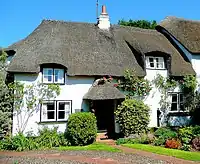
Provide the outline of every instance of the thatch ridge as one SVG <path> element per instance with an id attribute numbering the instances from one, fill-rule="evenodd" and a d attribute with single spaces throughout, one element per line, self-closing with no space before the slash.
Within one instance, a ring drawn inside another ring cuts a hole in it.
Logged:
<path id="1" fill-rule="evenodd" d="M 8 47 L 8 49 L 12 49 L 16 51 L 16 53 L 8 69 L 9 72 L 27 72 L 36 73 L 40 71 L 40 65 L 46 63 L 54 63 L 62 65 L 66 67 L 69 75 L 73 76 L 76 75 L 99 76 L 109 75 L 114 76 L 123 76 L 125 70 L 130 69 L 135 70 L 137 76 L 144 76 L 146 75 L 144 64 L 140 64 L 140 60 L 144 60 L 144 54 L 151 52 L 159 52 L 162 54 L 167 54 L 172 57 L 172 65 L 177 65 L 178 63 L 179 68 L 173 66 L 171 71 L 172 75 L 177 76 L 193 72 L 191 65 L 182 59 L 180 55 L 164 36 L 155 30 L 142 29 L 133 27 L 127 27 L 116 25 L 112 25 L 109 31 L 100 30 L 97 25 L 93 23 L 73 22 L 69 22 L 49 20 L 43 20 L 41 23 L 32 33 L 22 40 Z"/>

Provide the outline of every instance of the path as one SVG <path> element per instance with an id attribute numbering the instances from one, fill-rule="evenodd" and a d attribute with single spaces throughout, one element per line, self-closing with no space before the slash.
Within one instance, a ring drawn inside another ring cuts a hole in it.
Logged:
<path id="1" fill-rule="evenodd" d="M 91 163 L 98 164 L 196 164 L 196 162 L 188 161 L 167 156 L 154 154 L 149 152 L 142 151 L 124 147 L 123 146 L 115 145 L 113 141 L 106 143 L 123 151 L 123 153 L 116 153 L 100 151 L 58 151 L 54 150 L 50 151 L 40 151 L 18 152 L 0 152 L 0 164 L 66 164 L 64 163 L 71 164 L 82 164 L 80 163 L 89 164 L 93 164 Z"/>

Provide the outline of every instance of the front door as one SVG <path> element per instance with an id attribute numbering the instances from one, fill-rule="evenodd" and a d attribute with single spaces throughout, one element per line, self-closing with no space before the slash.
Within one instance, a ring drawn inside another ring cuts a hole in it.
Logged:
<path id="1" fill-rule="evenodd" d="M 98 100 L 93 102 L 94 104 L 95 115 L 97 119 L 97 127 L 99 131 L 107 131 L 108 135 L 112 135 L 115 131 L 114 126 L 114 101 L 112 100 Z"/>

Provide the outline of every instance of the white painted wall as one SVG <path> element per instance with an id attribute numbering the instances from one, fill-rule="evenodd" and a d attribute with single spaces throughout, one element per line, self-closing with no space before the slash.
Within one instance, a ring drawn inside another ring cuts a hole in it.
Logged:
<path id="1" fill-rule="evenodd" d="M 151 109 L 150 114 L 150 120 L 149 127 L 157 127 L 157 110 L 160 109 L 160 105 L 159 103 L 161 98 L 161 94 L 158 89 L 154 86 L 153 86 L 152 90 L 151 90 L 149 95 L 145 98 L 144 103 L 148 105 L 150 108 Z M 156 77 L 158 73 L 159 74 L 163 76 L 163 77 L 167 77 L 168 75 L 168 71 L 166 70 L 155 70 L 147 69 L 146 72 L 147 74 L 145 78 L 149 80 L 149 81 L 153 81 Z"/>
<path id="2" fill-rule="evenodd" d="M 164 34 L 167 34 L 174 42 L 184 53 L 187 58 L 188 58 L 191 63 L 193 68 L 196 73 L 196 75 L 198 83 L 200 86 L 200 54 L 195 54 L 195 55 L 189 52 L 175 37 L 169 33 L 164 29 L 163 28 L 161 32 Z M 171 116 L 169 119 L 169 121 L 170 125 L 179 126 L 181 126 L 185 124 L 186 125 L 188 124 L 190 120 L 190 116 L 178 116 L 180 117 L 175 116 Z M 200 90 L 199 86 L 197 87 L 198 92 L 199 90 L 200 92 Z"/>
<path id="3" fill-rule="evenodd" d="M 83 96 L 87 93 L 89 89 L 92 85 L 94 81 L 94 77 L 82 77 L 76 76 L 78 77 L 67 77 L 65 84 L 66 85 L 60 85 L 61 91 L 60 95 L 55 99 L 58 100 L 72 100 L 72 113 L 74 113 L 76 108 L 77 109 L 84 109 L 85 111 L 89 110 L 88 104 L 82 100 Z M 26 128 L 25 133 L 31 131 L 33 132 L 33 134 L 37 135 L 38 129 L 38 128 L 42 128 L 43 125 L 48 126 L 46 127 L 51 128 L 55 126 L 58 126 L 58 131 L 63 132 L 66 130 L 66 123 L 43 123 L 39 124 L 40 120 L 40 111 L 35 111 L 33 115 L 29 120 L 28 124 Z M 38 74 L 15 74 L 15 81 L 21 82 L 25 84 L 25 85 L 29 85 L 35 83 L 40 82 L 42 78 L 42 74 L 40 73 Z M 14 136 L 17 132 L 17 117 L 13 115 L 13 134 Z"/>

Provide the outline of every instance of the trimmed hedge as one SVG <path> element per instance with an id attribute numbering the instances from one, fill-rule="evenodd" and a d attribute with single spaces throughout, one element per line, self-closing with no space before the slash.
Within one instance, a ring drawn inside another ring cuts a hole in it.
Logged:
<path id="1" fill-rule="evenodd" d="M 133 99 L 126 99 L 126 100 L 122 102 L 122 103 L 117 109 L 115 112 L 116 116 L 116 120 L 119 124 L 122 132 L 125 136 L 128 136 L 132 134 L 141 134 L 146 132 L 147 131 L 150 118 L 149 111 L 150 113 L 150 108 L 146 105 L 142 102 L 144 101 Z"/>
<path id="2" fill-rule="evenodd" d="M 75 113 L 69 116 L 68 125 L 66 133 L 67 140 L 74 146 L 80 145 L 81 146 L 90 144 L 94 142 L 96 138 L 97 132 L 97 123 L 95 115 L 93 113 L 85 112 L 81 112 L 79 113 Z"/>

